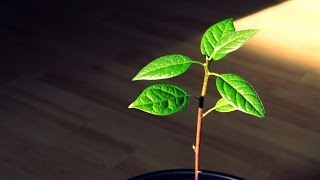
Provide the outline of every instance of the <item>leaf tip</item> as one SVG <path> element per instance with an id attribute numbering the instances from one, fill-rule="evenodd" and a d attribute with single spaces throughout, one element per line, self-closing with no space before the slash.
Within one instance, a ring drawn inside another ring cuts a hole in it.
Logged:
<path id="1" fill-rule="evenodd" d="M 136 81 L 139 80 L 138 74 L 134 77 L 133 77 L 132 81 Z"/>
<path id="2" fill-rule="evenodd" d="M 234 19 L 231 17 L 227 18 L 226 20 L 232 21 L 232 23 Z"/>
<path id="3" fill-rule="evenodd" d="M 258 113 L 256 116 L 259 118 L 264 118 L 265 116 L 265 111 L 263 109 L 263 111 Z"/>
<path id="4" fill-rule="evenodd" d="M 251 29 L 253 32 L 255 34 L 261 30 L 259 29 Z"/>
<path id="5" fill-rule="evenodd" d="M 134 108 L 134 104 L 132 103 L 127 107 L 130 109 Z"/>

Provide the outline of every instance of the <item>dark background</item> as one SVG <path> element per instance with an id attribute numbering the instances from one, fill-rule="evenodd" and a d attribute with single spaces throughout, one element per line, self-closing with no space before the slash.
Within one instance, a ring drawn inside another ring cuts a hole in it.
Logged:
<path id="1" fill-rule="evenodd" d="M 160 50 L 169 46 L 174 46 L 174 43 L 187 41 L 192 36 L 198 36 L 213 22 L 229 17 L 240 18 L 280 2 L 275 0 L 263 1 L 240 1 L 236 0 L 228 1 L 158 1 L 119 1 L 1 1 L 0 13 L 1 61 L 1 80 L 11 79 L 24 72 L 35 72 L 57 64 L 63 64 L 72 66 L 76 63 L 97 61 L 83 55 L 84 51 L 92 51 L 101 57 L 101 61 L 107 61 L 112 56 L 123 56 L 122 62 L 128 61 L 130 57 L 147 53 L 143 46 L 153 46 L 152 42 L 157 44 L 156 50 Z M 145 34 L 154 39 L 146 42 L 138 41 L 140 34 Z M 163 39 L 173 42 L 171 43 L 157 43 L 157 39 Z M 137 39 L 126 39 L 128 35 Z"/>
<path id="2" fill-rule="evenodd" d="M 123 179 L 151 171 L 176 168 L 193 168 L 193 150 L 197 101 L 191 98 L 188 108 L 182 112 L 168 117 L 157 117 L 126 108 L 150 82 L 132 82 L 131 80 L 138 70 L 151 60 L 165 54 L 182 53 L 200 61 L 204 58 L 200 55 L 199 44 L 202 34 L 207 27 L 227 17 L 238 19 L 283 2 L 278 0 L 260 1 L 245 0 L 203 1 L 189 0 L 163 1 L 57 1 L 0 1 L 0 163 L 0 179 L 21 179 L 26 180 L 53 179 Z M 319 179 L 320 166 L 319 92 L 319 84 L 312 82 L 318 78 L 315 68 L 283 62 L 275 56 L 271 58 L 257 48 L 248 46 L 227 56 L 225 60 L 214 67 L 219 72 L 232 72 L 243 75 L 254 86 L 264 103 L 267 112 L 264 121 L 236 111 L 228 114 L 216 113 L 204 122 L 201 168 L 233 174 L 248 179 L 270 180 L 279 179 Z M 180 85 L 192 94 L 198 94 L 200 90 L 203 70 L 192 66 L 185 75 L 168 81 Z M 219 98 L 213 83 L 209 85 L 206 106 Z M 279 48 L 268 54 L 283 51 Z"/>

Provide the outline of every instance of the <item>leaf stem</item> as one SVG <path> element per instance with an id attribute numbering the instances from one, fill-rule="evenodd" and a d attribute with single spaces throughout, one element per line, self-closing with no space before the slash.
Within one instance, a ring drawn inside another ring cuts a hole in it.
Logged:
<path id="1" fill-rule="evenodd" d="M 204 118 L 207 114 L 208 114 L 216 109 L 216 106 L 206 111 L 203 115 Z"/>
<path id="2" fill-rule="evenodd" d="M 192 61 L 192 63 L 202 65 L 200 66 L 204 66 L 206 64 L 198 61 Z"/>
<path id="3" fill-rule="evenodd" d="M 204 76 L 201 94 L 201 96 L 199 99 L 199 104 L 197 122 L 196 140 L 195 151 L 195 180 L 199 180 L 199 168 L 200 150 L 201 134 L 203 115 L 203 110 L 204 98 L 206 94 L 209 77 L 209 61 L 206 61 L 206 63 L 204 63 Z"/>
<path id="4" fill-rule="evenodd" d="M 209 72 L 210 77 L 211 75 L 215 76 L 220 77 L 220 74 L 213 72 Z"/>

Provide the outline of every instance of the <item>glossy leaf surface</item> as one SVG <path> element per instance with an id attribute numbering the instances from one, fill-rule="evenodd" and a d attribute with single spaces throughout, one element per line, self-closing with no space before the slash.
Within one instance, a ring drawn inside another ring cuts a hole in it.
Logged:
<path id="1" fill-rule="evenodd" d="M 233 74 L 222 74 L 216 78 L 216 85 L 218 90 L 222 97 L 228 100 L 228 102 L 241 111 L 261 118 L 265 116 L 265 111 L 262 103 L 256 92 L 250 84 L 240 76 Z"/>
<path id="2" fill-rule="evenodd" d="M 153 80 L 166 79 L 178 76 L 184 73 L 190 66 L 193 61 L 189 58 L 185 56 L 176 54 L 172 55 L 167 55 L 156 59 L 148 64 L 142 69 L 139 72 L 133 79 L 133 81 L 136 80 Z"/>
<path id="3" fill-rule="evenodd" d="M 259 30 L 250 29 L 252 30 L 246 30 L 236 31 L 230 34 L 229 34 L 223 38 L 217 43 L 213 53 L 210 56 L 210 60 L 211 58 L 214 60 L 219 60 L 221 59 L 231 52 L 232 52 L 238 49 L 239 48 L 255 35 L 258 31 Z"/>
<path id="4" fill-rule="evenodd" d="M 201 41 L 200 45 L 201 53 L 206 56 L 209 57 L 214 53 L 214 49 L 215 49 L 218 42 L 227 35 L 234 32 L 235 30 L 233 23 L 233 19 L 232 18 L 228 18 L 215 24 L 207 29 L 202 38 Z"/>
<path id="5" fill-rule="evenodd" d="M 215 110 L 219 112 L 230 112 L 238 109 L 236 108 L 229 103 L 226 99 L 222 98 L 218 100 L 215 106 Z"/>
<path id="6" fill-rule="evenodd" d="M 144 90 L 134 102 L 130 104 L 129 108 L 133 108 L 138 109 L 151 114 L 162 116 L 169 115 L 180 111 L 186 107 L 189 101 L 189 95 L 182 89 L 174 85 L 168 84 L 157 84 L 148 87 Z"/>

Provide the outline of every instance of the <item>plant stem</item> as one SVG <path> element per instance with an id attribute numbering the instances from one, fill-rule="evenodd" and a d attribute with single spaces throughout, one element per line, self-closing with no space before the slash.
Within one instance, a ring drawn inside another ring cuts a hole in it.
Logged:
<path id="1" fill-rule="evenodd" d="M 209 75 L 213 75 L 219 77 L 220 75 L 220 74 L 212 72 L 209 72 Z"/>
<path id="2" fill-rule="evenodd" d="M 217 108 L 215 107 L 214 107 L 210 109 L 204 113 L 203 112 L 203 117 L 204 117 L 211 112 Z"/>
<path id="3" fill-rule="evenodd" d="M 207 87 L 209 78 L 209 61 L 205 61 L 207 62 L 204 65 L 204 77 L 202 89 L 201 93 L 201 97 L 199 99 L 199 106 L 198 111 L 197 126 L 196 137 L 195 156 L 195 180 L 199 180 L 199 167 L 200 151 L 201 133 L 202 124 L 203 116 L 203 110 L 204 98 L 206 94 Z"/>

